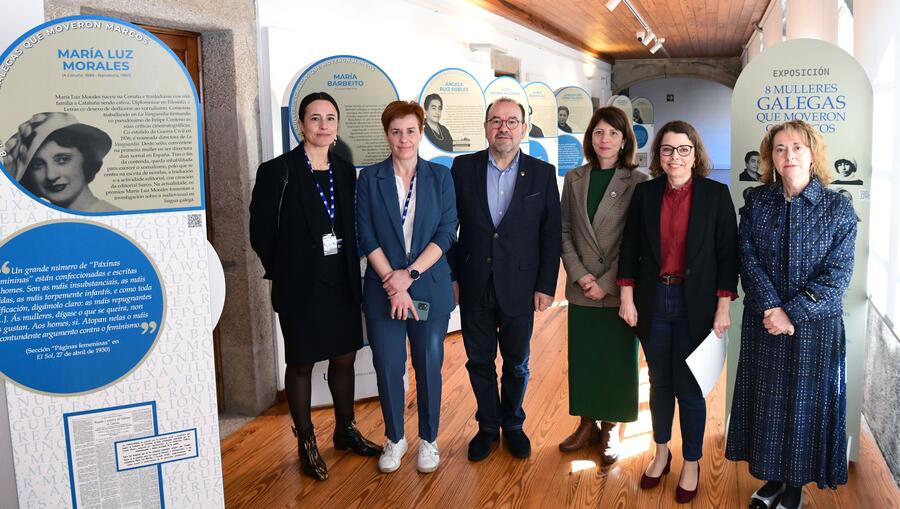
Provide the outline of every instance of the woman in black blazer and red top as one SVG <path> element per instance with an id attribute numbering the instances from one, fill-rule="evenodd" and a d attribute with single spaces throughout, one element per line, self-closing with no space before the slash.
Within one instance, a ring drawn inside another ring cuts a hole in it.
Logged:
<path id="1" fill-rule="evenodd" d="M 362 347 L 361 280 L 356 239 L 354 198 L 356 173 L 352 165 L 330 152 L 337 135 L 339 112 L 335 99 L 323 91 L 307 95 L 298 107 L 303 142 L 293 150 L 261 165 L 258 170 L 250 207 L 250 240 L 265 269 L 265 278 L 272 280 L 272 305 L 278 314 L 283 337 L 286 364 L 285 390 L 298 441 L 298 449 L 304 473 L 319 480 L 327 479 L 327 468 L 318 451 L 310 415 L 312 368 L 317 361 L 328 360 L 328 382 L 334 404 L 335 416 L 334 446 L 338 449 L 351 449 L 360 455 L 373 456 L 381 453 L 381 448 L 364 438 L 355 427 L 353 407 L 356 351 Z"/>
<path id="2" fill-rule="evenodd" d="M 699 135 L 690 124 L 674 120 L 663 126 L 654 139 L 651 173 L 655 178 L 637 186 L 630 205 L 620 250 L 618 280 L 621 291 L 620 316 L 637 331 L 648 363 L 650 383 L 650 404 L 656 453 L 641 480 L 641 488 L 654 488 L 669 469 L 671 454 L 668 447 L 676 397 L 679 403 L 684 465 L 675 496 L 679 503 L 693 500 L 699 484 L 699 468 L 706 417 L 705 398 L 684 360 L 713 329 L 720 337 L 730 326 L 730 301 L 737 297 L 738 258 L 736 218 L 727 186 L 705 178 L 712 168 Z"/>

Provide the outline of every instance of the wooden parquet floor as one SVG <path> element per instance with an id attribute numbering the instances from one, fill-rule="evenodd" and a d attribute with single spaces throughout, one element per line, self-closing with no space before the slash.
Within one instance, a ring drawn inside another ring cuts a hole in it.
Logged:
<path id="1" fill-rule="evenodd" d="M 513 458 L 502 446 L 481 463 L 470 463 L 466 457 L 468 440 L 476 433 L 475 402 L 465 367 L 466 357 L 459 332 L 446 337 L 441 421 L 438 439 L 442 463 L 434 474 L 420 474 L 415 470 L 418 447 L 414 375 L 410 367 L 410 390 L 407 396 L 405 432 L 410 446 L 397 473 L 380 474 L 376 460 L 334 450 L 331 441 L 334 419 L 331 409 L 318 409 L 313 412 L 319 447 L 329 469 L 330 479 L 320 483 L 300 474 L 296 444 L 286 403 L 278 404 L 221 442 L 226 506 L 230 508 L 433 508 L 531 507 L 538 508 L 576 507 L 593 508 L 743 508 L 760 483 L 749 475 L 746 463 L 733 463 L 724 458 L 725 374 L 707 399 L 708 413 L 699 494 L 691 504 L 681 506 L 673 500 L 682 463 L 677 414 L 675 420 L 671 447 L 674 453 L 671 472 L 657 488 L 643 491 L 637 486 L 642 472 L 652 457 L 646 367 L 641 368 L 641 409 L 639 421 L 621 427 L 621 460 L 611 468 L 601 469 L 597 450 L 587 448 L 573 453 L 561 453 L 556 446 L 574 429 L 578 418 L 568 415 L 566 302 L 537 315 L 532 343 L 531 378 L 525 400 L 526 420 L 525 429 L 532 441 L 533 453 L 526 461 Z M 856 508 L 865 509 L 900 508 L 900 493 L 870 433 L 866 429 L 861 440 L 860 461 L 851 464 L 849 483 L 835 491 L 806 487 L 806 509 Z M 369 400 L 356 405 L 357 424 L 364 435 L 379 443 L 383 441 L 383 422 L 378 400 Z"/>

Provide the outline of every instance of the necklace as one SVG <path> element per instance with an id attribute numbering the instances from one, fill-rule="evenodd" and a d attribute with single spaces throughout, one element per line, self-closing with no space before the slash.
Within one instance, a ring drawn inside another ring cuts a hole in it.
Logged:
<path id="1" fill-rule="evenodd" d="M 432 128 L 429 124 L 426 124 L 428 128 L 433 134 L 433 136 L 438 140 L 443 142 L 444 138 L 442 134 L 440 133 L 440 129 L 436 130 Z"/>

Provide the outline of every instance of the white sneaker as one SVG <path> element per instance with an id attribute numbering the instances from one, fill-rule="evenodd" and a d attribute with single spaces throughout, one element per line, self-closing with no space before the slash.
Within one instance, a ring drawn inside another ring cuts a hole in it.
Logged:
<path id="1" fill-rule="evenodd" d="M 378 464 L 379 470 L 384 473 L 390 473 L 395 471 L 399 468 L 401 459 L 407 450 L 408 446 L 407 441 L 403 437 L 397 444 L 388 439 L 385 444 L 383 452 L 379 459 Z"/>
<path id="2" fill-rule="evenodd" d="M 417 468 L 420 473 L 429 473 L 433 472 L 438 468 L 440 460 L 438 448 L 436 442 L 429 442 L 420 438 Z"/>

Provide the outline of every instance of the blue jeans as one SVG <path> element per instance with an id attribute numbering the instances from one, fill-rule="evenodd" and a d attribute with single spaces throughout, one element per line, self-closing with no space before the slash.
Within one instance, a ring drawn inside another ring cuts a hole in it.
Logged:
<path id="1" fill-rule="evenodd" d="M 642 343 L 649 370 L 650 388 L 650 403 L 654 440 L 658 444 L 668 443 L 671 438 L 675 402 L 677 397 L 680 411 L 680 421 L 683 444 L 683 458 L 688 461 L 695 461 L 701 458 L 706 415 L 706 404 L 701 390 L 685 361 L 695 347 L 689 333 L 683 286 L 658 283 L 652 312 L 649 336 Z"/>
<path id="2" fill-rule="evenodd" d="M 367 336 L 373 352 L 373 361 L 387 438 L 396 443 L 404 437 L 404 417 L 405 395 L 403 377 L 407 369 L 407 335 L 410 343 L 412 361 L 416 382 L 419 438 L 432 442 L 437 438 L 441 401 L 441 371 L 444 354 L 444 340 L 448 329 L 449 315 L 428 317 L 425 321 L 380 319 L 366 319 Z"/>

